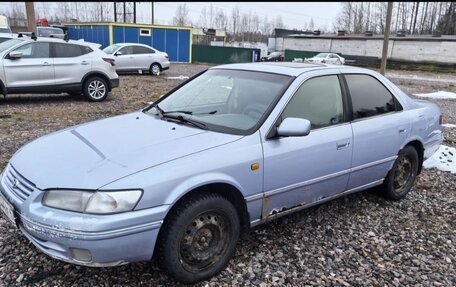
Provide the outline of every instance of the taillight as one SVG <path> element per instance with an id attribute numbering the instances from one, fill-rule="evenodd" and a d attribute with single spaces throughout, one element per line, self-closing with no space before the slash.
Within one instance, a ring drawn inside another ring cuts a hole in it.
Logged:
<path id="1" fill-rule="evenodd" d="M 164 55 L 164 58 L 169 59 L 169 56 L 168 55 Z"/>
<path id="2" fill-rule="evenodd" d="M 111 64 L 111 66 L 115 66 L 115 60 L 110 58 L 101 58 L 106 62 L 107 62 Z"/>

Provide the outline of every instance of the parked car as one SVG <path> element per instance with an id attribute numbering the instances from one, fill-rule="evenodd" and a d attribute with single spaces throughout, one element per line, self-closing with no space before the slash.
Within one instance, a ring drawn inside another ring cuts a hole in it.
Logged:
<path id="1" fill-rule="evenodd" d="M 115 56 L 116 60 L 116 72 L 137 72 L 142 73 L 146 71 L 154 75 L 159 75 L 161 72 L 170 68 L 169 56 L 166 52 L 161 52 L 154 48 L 144 44 L 132 43 L 119 43 L 106 47 L 103 51 L 109 55 Z"/>
<path id="2" fill-rule="evenodd" d="M 63 29 L 55 27 L 48 27 L 38 26 L 37 28 L 36 26 L 37 36 L 40 37 L 53 37 L 63 39 L 65 35 Z"/>
<path id="3" fill-rule="evenodd" d="M 305 62 L 316 63 L 324 63 L 331 64 L 344 65 L 345 63 L 345 59 L 337 54 L 333 53 L 320 53 L 311 58 L 307 58 L 306 57 Z"/>
<path id="4" fill-rule="evenodd" d="M 285 60 L 284 59 L 283 53 L 279 52 L 273 52 L 266 56 L 261 58 L 260 60 L 263 62 L 279 62 L 277 61 L 282 62 Z"/>
<path id="5" fill-rule="evenodd" d="M 13 39 L 0 43 L 0 82 L 3 94 L 32 93 L 59 93 L 66 92 L 72 94 L 84 94 L 89 101 L 103 101 L 111 90 L 119 85 L 119 80 L 114 66 L 115 59 L 108 56 L 99 49 L 100 45 L 81 41 L 67 41 L 51 38 L 39 38 L 35 40 L 25 37 Z"/>
<path id="6" fill-rule="evenodd" d="M 2 15 L 0 15 L 0 33 L 6 33 L 11 34 L 12 32 L 11 28 L 9 24 L 8 18 L 6 16 Z"/>
<path id="7" fill-rule="evenodd" d="M 18 38 L 16 37 L 18 36 L 12 33 L 1 33 L 0 31 L 0 43 L 1 43 L 14 38 Z"/>
<path id="8" fill-rule="evenodd" d="M 42 137 L 27 144 L 14 154 L 1 175 L 0 188 L 0 205 L 9 220 L 41 251 L 57 259 L 86 266 L 113 266 L 155 258 L 164 270 L 182 282 L 192 283 L 209 278 L 224 268 L 234 253 L 238 238 L 252 227 L 284 215 L 352 193 L 376 186 L 382 186 L 385 197 L 394 200 L 404 198 L 410 190 L 423 162 L 437 150 L 442 141 L 441 112 L 435 103 L 412 99 L 386 78 L 373 70 L 351 67 L 339 67 L 301 63 L 252 63 L 224 65 L 210 68 L 162 97 L 143 110 L 76 126 Z"/>

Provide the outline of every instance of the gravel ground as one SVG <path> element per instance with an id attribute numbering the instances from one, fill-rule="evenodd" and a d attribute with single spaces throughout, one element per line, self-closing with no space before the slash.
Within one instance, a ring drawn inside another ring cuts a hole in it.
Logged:
<path id="1" fill-rule="evenodd" d="M 239 243 L 235 256 L 224 271 L 199 286 L 222 286 L 245 285 L 270 286 L 284 285 L 295 286 L 456 286 L 456 232 L 456 175 L 435 170 L 424 170 L 417 180 L 411 193 L 403 201 L 393 202 L 384 200 L 375 189 L 352 195 L 284 217 L 253 229 L 248 239 Z M 168 80 L 168 76 L 190 76 L 208 67 L 203 65 L 174 64 L 170 70 L 157 77 L 145 75 L 137 76 L 122 76 L 120 85 L 104 103 L 89 103 L 81 98 L 75 98 L 65 95 L 17 96 L 13 95 L 0 100 L 0 169 L 4 168 L 8 160 L 19 147 L 31 140 L 50 132 L 80 123 L 137 110 L 178 84 L 182 80 Z M 138 263 L 112 268 L 88 268 L 65 263 L 51 258 L 41 253 L 18 231 L 10 227 L 4 219 L 0 217 L 0 286 L 158 286 L 179 285 L 151 263 Z M 392 71 L 386 75 L 409 94 L 433 92 L 441 90 L 456 92 L 454 75 L 436 75 L 427 73 Z M 442 110 L 445 123 L 456 124 L 456 100 L 435 100 Z M 445 144 L 456 147 L 456 129 L 445 128 Z"/>

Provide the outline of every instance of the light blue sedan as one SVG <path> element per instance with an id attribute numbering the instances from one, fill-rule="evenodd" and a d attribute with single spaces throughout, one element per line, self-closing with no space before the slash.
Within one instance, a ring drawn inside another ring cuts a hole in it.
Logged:
<path id="1" fill-rule="evenodd" d="M 435 104 L 411 99 L 390 81 L 374 71 L 359 68 L 300 63 L 255 63 L 225 65 L 214 67 L 196 76 L 170 92 L 144 110 L 76 126 L 44 136 L 22 147 L 12 158 L 1 175 L 0 206 L 5 214 L 37 248 L 54 258 L 87 266 L 114 266 L 132 262 L 149 260 L 154 256 L 161 267 L 179 281 L 191 283 L 207 279 L 223 269 L 234 253 L 238 238 L 255 225 L 347 194 L 382 185 L 386 197 L 393 200 L 404 198 L 411 188 L 424 160 L 436 151 L 443 139 L 440 110 Z"/>

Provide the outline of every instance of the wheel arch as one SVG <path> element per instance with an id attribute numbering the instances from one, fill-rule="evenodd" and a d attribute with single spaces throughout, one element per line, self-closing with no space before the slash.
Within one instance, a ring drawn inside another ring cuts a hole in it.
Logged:
<path id="1" fill-rule="evenodd" d="M 424 146 L 420 140 L 416 139 L 410 141 L 406 144 L 404 146 L 402 149 L 408 146 L 411 146 L 415 148 L 418 154 L 419 160 L 418 172 L 417 175 L 418 175 L 421 173 L 423 161 L 424 161 Z"/>
<path id="2" fill-rule="evenodd" d="M 220 181 L 218 182 L 214 182 L 203 184 L 199 186 L 194 187 L 188 191 L 180 195 L 180 197 L 176 198 L 171 207 L 168 211 L 163 221 L 165 222 L 167 217 L 171 214 L 171 212 L 176 206 L 185 201 L 189 198 L 197 194 L 209 192 L 217 194 L 222 196 L 227 199 L 231 202 L 238 212 L 240 218 L 241 230 L 241 235 L 246 236 L 250 228 L 250 218 L 245 199 L 243 195 L 239 189 L 232 184 L 225 182 Z"/>
<path id="3" fill-rule="evenodd" d="M 88 80 L 93 77 L 99 77 L 103 78 L 106 82 L 108 87 L 108 91 L 111 91 L 112 87 L 111 86 L 111 82 L 108 76 L 102 72 L 97 71 L 93 71 L 88 73 L 83 77 L 83 78 L 81 82 L 81 89 L 83 89 L 86 82 Z"/>

